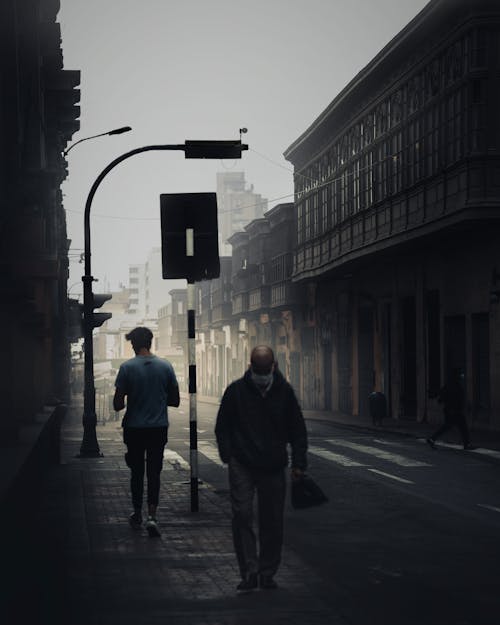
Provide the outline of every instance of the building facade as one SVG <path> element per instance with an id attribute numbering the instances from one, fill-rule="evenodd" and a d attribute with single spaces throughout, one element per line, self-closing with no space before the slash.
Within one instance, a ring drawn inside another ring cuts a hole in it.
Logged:
<path id="1" fill-rule="evenodd" d="M 367 65 L 284 154 L 294 166 L 297 245 L 294 255 L 293 281 L 304 288 L 311 313 L 308 340 L 316 357 L 307 365 L 313 380 L 302 385 L 304 397 L 314 397 L 318 406 L 366 415 L 368 393 L 375 388 L 387 394 L 393 418 L 433 419 L 437 411 L 435 396 L 449 369 L 460 368 L 465 376 L 469 416 L 472 420 L 500 426 L 499 375 L 499 306 L 492 294 L 498 284 L 500 195 L 500 119 L 497 113 L 500 103 L 500 7 L 497 2 L 462 0 L 433 0 Z"/>
<path id="2" fill-rule="evenodd" d="M 63 69 L 60 26 L 55 20 L 60 6 L 58 0 L 41 0 L 25 3 L 6 0 L 0 3 L 0 41 L 2 62 L 0 69 L 0 243 L 1 298 L 0 321 L 3 328 L 8 328 L 4 342 L 4 352 L 9 357 L 9 366 L 4 367 L 0 379 L 2 402 L 0 413 L 0 445 L 15 445 L 22 427 L 35 422 L 35 416 L 46 404 L 68 399 L 70 354 L 69 350 L 67 313 L 68 243 L 65 215 L 60 187 L 67 174 L 67 164 L 63 153 L 74 132 L 79 129 L 79 90 L 80 72 Z"/>

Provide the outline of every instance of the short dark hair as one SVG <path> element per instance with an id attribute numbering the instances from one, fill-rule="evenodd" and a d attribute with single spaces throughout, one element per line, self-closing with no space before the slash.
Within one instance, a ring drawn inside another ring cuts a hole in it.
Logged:
<path id="1" fill-rule="evenodd" d="M 152 342 L 153 334 L 149 328 L 145 327 L 136 327 L 130 332 L 125 336 L 126 340 L 130 340 L 132 344 L 134 351 L 138 351 L 142 348 L 150 349 Z"/>

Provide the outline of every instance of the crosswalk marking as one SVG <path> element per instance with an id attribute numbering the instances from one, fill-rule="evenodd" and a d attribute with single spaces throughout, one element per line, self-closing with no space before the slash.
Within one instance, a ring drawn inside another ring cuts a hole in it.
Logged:
<path id="1" fill-rule="evenodd" d="M 180 466 L 182 469 L 189 470 L 189 465 L 180 454 L 170 449 L 165 448 L 164 453 L 164 459 L 170 464 L 174 466 Z"/>
<path id="2" fill-rule="evenodd" d="M 428 463 L 421 461 L 407 458 L 399 454 L 392 453 L 388 451 L 382 450 L 372 446 L 364 445 L 341 439 L 328 439 L 325 441 L 333 445 L 346 447 L 355 451 L 368 454 L 394 463 L 400 466 L 407 467 L 416 467 L 433 466 Z"/>
<path id="3" fill-rule="evenodd" d="M 477 454 L 491 457 L 495 458 L 500 459 L 500 451 L 491 449 L 483 448 L 475 448 L 477 449 L 467 450 L 467 454 Z M 436 442 L 437 448 L 441 447 L 458 450 L 463 450 L 463 444 L 449 443 L 440 440 L 436 441 Z M 418 438 L 419 442 L 426 443 L 426 438 Z"/>
<path id="4" fill-rule="evenodd" d="M 198 442 L 198 448 L 199 452 L 210 460 L 226 469 L 226 466 L 221 460 L 216 446 L 212 443 L 208 441 L 202 440 Z"/>
<path id="5" fill-rule="evenodd" d="M 476 504 L 480 507 L 493 511 L 500 513 L 500 508 L 486 504 Z"/>
<path id="6" fill-rule="evenodd" d="M 414 482 L 413 481 L 402 478 L 373 468 L 368 468 L 368 471 L 396 480 L 400 482 L 410 484 L 414 484 Z"/>
<path id="7" fill-rule="evenodd" d="M 346 456 L 339 454 L 317 447 L 312 446 L 308 448 L 309 453 L 337 463 L 343 466 L 354 466 L 361 467 L 366 465 L 351 459 Z"/>

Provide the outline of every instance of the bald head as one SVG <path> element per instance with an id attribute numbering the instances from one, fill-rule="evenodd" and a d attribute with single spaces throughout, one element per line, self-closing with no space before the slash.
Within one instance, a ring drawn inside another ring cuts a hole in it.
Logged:
<path id="1" fill-rule="evenodd" d="M 274 363 L 274 354 L 271 348 L 265 345 L 259 345 L 254 348 L 251 353 L 250 363 L 254 373 L 264 375 L 268 374 L 272 371 Z"/>

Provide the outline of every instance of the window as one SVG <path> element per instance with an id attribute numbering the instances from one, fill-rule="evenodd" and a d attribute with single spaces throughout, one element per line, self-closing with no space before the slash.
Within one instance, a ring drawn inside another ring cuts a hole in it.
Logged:
<path id="1" fill-rule="evenodd" d="M 400 130 L 394 134 L 391 141 L 392 149 L 392 161 L 391 165 L 392 175 L 392 194 L 401 191 L 402 185 L 402 134 Z"/>
<path id="2" fill-rule="evenodd" d="M 439 151 L 440 143 L 439 139 L 440 125 L 440 116 L 439 105 L 436 104 L 428 110 L 426 118 L 426 154 L 427 166 L 426 175 L 431 176 L 438 172 L 440 164 Z"/>
<path id="3" fill-rule="evenodd" d="M 360 208 L 360 160 L 358 159 L 353 163 L 352 188 L 352 198 L 353 212 L 355 213 L 359 212 Z"/>
<path id="4" fill-rule="evenodd" d="M 462 157 L 463 121 L 462 123 L 463 113 L 462 90 L 459 89 L 449 95 L 446 104 L 447 113 L 446 134 L 446 159 L 448 164 L 452 164 Z"/>
<path id="5" fill-rule="evenodd" d="M 327 232 L 330 224 L 330 220 L 329 216 L 330 208 L 328 201 L 328 186 L 323 186 L 321 193 L 321 205 L 322 223 L 321 232 L 323 233 Z"/>
<path id="6" fill-rule="evenodd" d="M 373 153 L 371 150 L 365 154 L 363 161 L 363 170 L 362 174 L 363 184 L 364 204 L 364 208 L 370 207 L 373 203 Z"/>
<path id="7" fill-rule="evenodd" d="M 304 240 L 307 241 L 311 238 L 311 202 L 310 198 L 306 198 L 304 205 Z"/>
<path id="8" fill-rule="evenodd" d="M 300 202 L 297 207 L 297 240 L 298 244 L 302 243 L 304 239 L 304 234 L 303 230 L 304 226 L 304 222 L 303 217 L 304 207 L 302 202 Z"/>
<path id="9" fill-rule="evenodd" d="M 319 202 L 318 193 L 315 193 L 313 197 L 313 227 L 312 232 L 313 238 L 319 234 Z"/>
<path id="10" fill-rule="evenodd" d="M 408 124 L 407 137 L 407 185 L 414 185 L 421 177 L 423 173 L 421 165 L 422 165 L 422 118 L 415 118 Z"/>

